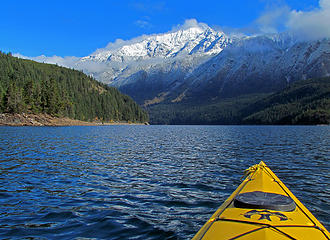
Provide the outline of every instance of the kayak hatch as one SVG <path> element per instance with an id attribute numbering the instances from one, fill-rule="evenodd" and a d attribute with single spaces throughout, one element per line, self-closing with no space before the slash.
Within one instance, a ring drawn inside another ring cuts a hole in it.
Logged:
<path id="1" fill-rule="evenodd" d="M 325 228 L 311 213 L 291 192 L 270 169 L 262 160 L 259 164 L 253 166 L 246 170 L 247 177 L 224 203 L 220 207 L 204 225 L 193 238 L 193 240 L 208 239 L 230 239 L 247 240 L 270 239 L 274 240 L 283 239 L 301 239 L 303 240 L 330 239 L 330 234 Z"/>

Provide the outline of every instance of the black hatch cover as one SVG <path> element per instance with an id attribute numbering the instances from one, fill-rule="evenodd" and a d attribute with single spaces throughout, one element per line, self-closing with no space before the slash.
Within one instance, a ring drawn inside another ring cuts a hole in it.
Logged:
<path id="1" fill-rule="evenodd" d="M 255 191 L 251 192 L 248 192 L 240 194 L 234 198 L 234 206 L 239 208 L 260 209 L 264 209 L 280 211 L 284 211 L 286 212 L 295 210 L 296 206 L 295 202 L 289 197 L 279 194 L 265 192 L 259 191 Z"/>

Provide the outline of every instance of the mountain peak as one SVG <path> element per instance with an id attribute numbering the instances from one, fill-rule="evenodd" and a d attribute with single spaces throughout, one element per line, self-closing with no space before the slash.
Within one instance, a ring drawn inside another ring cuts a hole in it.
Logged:
<path id="1" fill-rule="evenodd" d="M 82 58 L 82 61 L 112 62 L 128 62 L 140 60 L 145 60 L 155 58 L 171 58 L 179 56 L 194 55 L 194 54 L 211 55 L 219 53 L 230 41 L 228 37 L 223 32 L 219 32 L 214 30 L 205 24 L 185 24 L 180 28 L 166 33 L 149 35 L 145 35 L 128 41 L 118 40 L 114 43 L 109 44 L 106 48 L 97 50 L 97 51 L 89 56 Z"/>

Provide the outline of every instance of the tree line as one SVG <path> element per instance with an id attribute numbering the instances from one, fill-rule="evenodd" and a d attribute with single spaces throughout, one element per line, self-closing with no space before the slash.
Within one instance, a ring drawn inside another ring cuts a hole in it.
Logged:
<path id="1" fill-rule="evenodd" d="M 50 64 L 40 63 L 29 60 L 20 59 L 12 56 L 10 53 L 7 54 L 0 51 L 0 112 L 15 113 L 35 113 L 33 114 L 45 113 L 59 117 L 67 117 L 87 121 L 120 121 L 145 122 L 149 121 L 147 112 L 143 109 L 128 96 L 120 93 L 117 89 L 108 86 L 97 81 L 90 76 L 85 75 L 83 72 Z"/>
<path id="2" fill-rule="evenodd" d="M 150 121 L 153 124 L 209 124 L 213 125 L 220 124 L 307 124 L 330 124 L 330 77 L 321 78 L 296 81 L 280 91 L 273 93 L 244 95 L 233 98 L 220 98 L 214 102 L 197 104 L 189 102 L 173 104 L 159 104 L 149 107 Z"/>

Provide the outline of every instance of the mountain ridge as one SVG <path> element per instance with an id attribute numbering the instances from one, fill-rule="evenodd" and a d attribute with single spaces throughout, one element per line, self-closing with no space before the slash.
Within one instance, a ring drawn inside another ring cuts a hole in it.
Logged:
<path id="1" fill-rule="evenodd" d="M 177 61 L 182 64 L 185 57 L 188 64 L 184 64 L 189 70 L 211 56 L 215 55 L 222 51 L 231 41 L 223 32 L 216 31 L 205 25 L 200 24 L 189 28 L 167 33 L 146 36 L 116 44 L 112 44 L 108 47 L 98 50 L 93 54 L 82 58 L 75 63 L 75 68 L 81 68 L 85 71 L 91 74 L 104 83 L 113 85 L 117 87 L 125 84 L 125 80 L 137 72 L 145 70 L 162 69 L 165 71 L 170 71 L 171 65 Z M 90 69 L 84 67 L 90 63 L 97 63 L 102 65 L 103 69 L 99 71 L 90 72 Z"/>
<path id="2" fill-rule="evenodd" d="M 205 95 L 209 93 L 209 99 L 218 98 L 263 91 L 269 92 L 281 89 L 289 82 L 308 78 L 329 76 L 330 63 L 328 55 L 330 54 L 330 41 L 326 39 L 310 41 L 303 41 L 288 33 L 247 36 L 230 38 L 223 33 L 214 30 L 206 25 L 200 26 L 163 34 L 146 36 L 136 43 L 125 45 L 110 51 L 99 50 L 97 54 L 104 57 L 94 58 L 90 56 L 81 60 L 83 63 L 87 59 L 96 59 L 101 64 L 105 64 L 106 71 L 90 73 L 99 80 L 116 87 L 130 96 L 140 104 L 145 106 L 166 102 L 179 102 L 189 98 L 198 98 L 198 94 Z M 156 54 L 148 54 L 148 50 L 154 53 L 160 45 L 162 50 Z M 177 36 L 185 36 L 178 40 Z M 180 42 L 180 47 L 177 47 L 177 42 Z M 153 48 L 147 49 L 148 44 Z M 171 46 L 164 47 L 167 43 Z M 140 51 L 135 51 L 137 46 Z M 123 53 L 122 49 L 126 49 Z"/>
<path id="3" fill-rule="evenodd" d="M 128 41 L 116 41 L 88 56 L 77 59 L 69 59 L 71 66 L 77 69 L 81 69 L 102 82 L 115 87 L 124 93 L 130 96 L 141 105 L 148 107 L 161 104 L 188 104 L 197 105 L 203 102 L 216 103 L 224 99 L 254 94 L 266 94 L 282 90 L 290 84 L 304 79 L 325 77 L 330 76 L 330 39 L 326 38 L 315 40 L 302 39 L 293 33 L 267 34 L 251 36 L 230 37 L 221 31 L 217 31 L 204 24 L 196 23 L 187 27 L 176 29 L 166 33 L 142 36 Z"/>
<path id="4" fill-rule="evenodd" d="M 330 124 L 330 77 L 320 78 L 303 80 L 290 84 L 282 90 L 271 93 L 265 93 L 242 95 L 237 97 L 225 98 L 220 101 L 200 102 L 191 103 L 187 102 L 167 104 L 167 103 L 153 105 L 148 107 L 148 111 L 150 114 L 150 122 L 153 124 L 189 124 L 198 125 L 202 124 L 215 125 L 224 125 L 255 124 L 272 125 L 276 124 L 283 125 L 301 125 Z"/>

